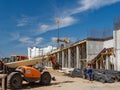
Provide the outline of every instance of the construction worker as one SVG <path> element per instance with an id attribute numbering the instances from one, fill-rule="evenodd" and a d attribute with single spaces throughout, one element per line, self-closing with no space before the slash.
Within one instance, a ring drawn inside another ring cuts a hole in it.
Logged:
<path id="1" fill-rule="evenodd" d="M 92 78 L 92 69 L 90 65 L 89 64 L 86 70 L 88 80 L 90 80 L 91 82 Z"/>

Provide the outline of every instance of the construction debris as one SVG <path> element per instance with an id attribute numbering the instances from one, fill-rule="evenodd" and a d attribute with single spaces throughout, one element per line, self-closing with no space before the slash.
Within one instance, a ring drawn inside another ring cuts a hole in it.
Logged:
<path id="1" fill-rule="evenodd" d="M 98 81 L 104 83 L 112 83 L 116 81 L 120 81 L 120 71 L 106 70 L 94 69 L 93 72 L 92 76 L 93 80 Z M 70 72 L 69 76 L 74 77 L 78 77 L 83 78 L 82 73 L 82 69 L 76 68 L 71 72 Z M 86 74 L 86 78 L 87 80 L 87 76 Z"/>

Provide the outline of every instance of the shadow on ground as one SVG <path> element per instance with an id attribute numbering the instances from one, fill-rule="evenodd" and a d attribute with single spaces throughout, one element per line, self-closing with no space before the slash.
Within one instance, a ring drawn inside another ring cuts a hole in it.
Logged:
<path id="1" fill-rule="evenodd" d="M 27 89 L 31 89 L 36 88 L 39 87 L 37 88 L 42 87 L 47 87 L 43 85 L 41 85 L 38 83 L 26 83 L 24 84 L 23 84 L 22 88 L 23 86 L 22 90 Z M 49 85 L 46 86 L 48 87 L 54 85 L 58 85 L 66 83 L 73 83 L 75 81 L 65 81 L 61 82 L 54 82 Z"/>

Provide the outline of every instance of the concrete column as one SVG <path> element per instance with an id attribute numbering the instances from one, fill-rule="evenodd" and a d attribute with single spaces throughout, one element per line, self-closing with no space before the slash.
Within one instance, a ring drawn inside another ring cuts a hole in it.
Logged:
<path id="1" fill-rule="evenodd" d="M 96 69 L 98 69 L 98 62 L 96 60 Z"/>
<path id="2" fill-rule="evenodd" d="M 80 61 L 79 60 L 79 48 L 80 47 L 76 46 L 76 56 L 77 64 L 77 68 L 81 68 L 79 65 Z"/>
<path id="3" fill-rule="evenodd" d="M 109 59 L 110 57 L 110 62 L 111 66 L 109 66 L 111 70 L 114 70 L 114 57 L 115 56 L 111 55 L 110 55 Z"/>
<path id="4" fill-rule="evenodd" d="M 57 61 L 59 64 L 59 51 L 57 54 Z"/>
<path id="5" fill-rule="evenodd" d="M 115 70 L 116 70 L 120 71 L 120 29 L 116 30 L 114 30 L 113 39 L 114 39 L 114 43 L 115 57 Z"/>
<path id="6" fill-rule="evenodd" d="M 116 56 L 112 55 L 112 59 L 114 67 L 114 70 L 116 70 L 115 67 L 116 63 L 115 65 L 115 57 Z"/>
<path id="7" fill-rule="evenodd" d="M 71 68 L 71 51 L 69 47 L 68 52 L 68 68 Z"/>
<path id="8" fill-rule="evenodd" d="M 66 59 L 65 63 L 66 61 L 65 66 L 67 69 L 68 65 L 68 50 L 66 53 L 65 61 Z"/>
<path id="9" fill-rule="evenodd" d="M 106 56 L 106 68 L 104 68 L 108 70 L 109 68 L 109 58 L 110 57 Z"/>
<path id="10" fill-rule="evenodd" d="M 100 63 L 100 69 L 104 69 L 103 64 L 103 60 L 101 60 Z"/>
<path id="11" fill-rule="evenodd" d="M 62 51 L 62 67 L 65 67 L 64 62 L 65 64 L 64 55 L 64 51 Z"/>
<path id="12" fill-rule="evenodd" d="M 116 50 L 116 54 L 117 66 L 117 70 L 120 71 L 120 50 Z"/>

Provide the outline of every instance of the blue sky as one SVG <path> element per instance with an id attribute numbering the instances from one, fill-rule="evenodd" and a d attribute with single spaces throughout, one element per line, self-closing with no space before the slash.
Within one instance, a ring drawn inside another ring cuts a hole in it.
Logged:
<path id="1" fill-rule="evenodd" d="M 94 31 L 99 32 L 106 30 L 112 35 L 112 31 L 114 28 L 114 17 L 116 16 L 120 16 L 120 0 L 0 0 L 0 52 L 0 57 L 6 56 L 10 56 L 12 54 L 16 54 L 27 55 L 27 48 L 32 46 L 43 47 L 50 45 L 56 46 L 56 44 L 55 40 L 57 37 L 57 28 L 56 19 L 59 18 L 60 20 L 59 27 L 60 25 L 60 38 L 64 38 L 65 37 L 69 38 L 71 42 L 75 42 L 79 40 L 83 39 L 90 35 L 91 36 L 98 36 L 94 33 L 89 33 Z"/>

